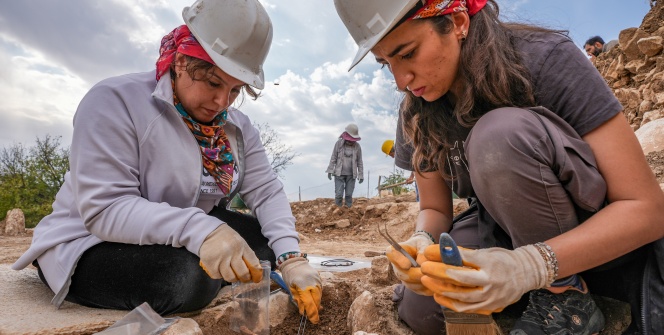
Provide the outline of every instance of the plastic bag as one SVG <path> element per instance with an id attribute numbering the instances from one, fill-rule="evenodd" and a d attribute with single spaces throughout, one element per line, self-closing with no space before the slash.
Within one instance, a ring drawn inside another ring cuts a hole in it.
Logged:
<path id="1" fill-rule="evenodd" d="M 147 302 L 146 302 L 137 307 L 104 331 L 99 332 L 94 334 L 105 335 L 153 335 L 158 334 L 164 329 L 168 327 L 175 319 L 164 319 L 151 308 Z"/>
<path id="2" fill-rule="evenodd" d="M 236 282 L 232 284 L 232 292 L 233 298 L 232 305 L 232 311 L 229 324 L 232 330 L 243 335 L 269 335 L 269 307 L 270 285 L 270 261 L 260 260 L 263 271 L 263 276 L 261 282 L 257 283 L 250 282 L 246 283 Z"/>

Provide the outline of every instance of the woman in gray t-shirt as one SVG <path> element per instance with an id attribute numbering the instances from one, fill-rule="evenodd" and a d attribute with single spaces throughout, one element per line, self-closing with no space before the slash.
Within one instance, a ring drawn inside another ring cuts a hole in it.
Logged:
<path id="1" fill-rule="evenodd" d="M 633 320 L 647 320 L 630 326 L 634 329 L 664 329 L 646 316 L 663 312 L 662 305 L 648 311 L 628 297 L 638 296 L 638 292 L 619 285 L 621 275 L 635 271 L 602 272 L 642 263 L 645 258 L 633 257 L 640 247 L 664 237 L 664 197 L 622 112 L 622 108 L 600 75 L 579 49 L 564 34 L 534 26 L 507 24 L 499 20 L 497 3 L 492 0 L 407 0 L 335 0 L 337 12 L 360 48 L 351 66 L 355 66 L 370 50 L 377 62 L 388 68 L 404 97 L 400 108 L 396 145 L 396 162 L 399 167 L 415 170 L 420 194 L 420 211 L 413 236 L 400 244 L 420 261 L 421 268 L 411 267 L 404 256 L 390 248 L 387 255 L 402 282 L 395 292 L 401 318 L 419 334 L 439 333 L 443 320 L 438 304 L 457 311 L 488 314 L 501 311 L 530 292 L 528 306 L 514 327 L 515 334 L 545 334 L 563 329 L 572 334 L 595 334 L 603 328 L 605 319 L 588 292 L 602 285 L 633 304 Z M 442 232 L 449 232 L 459 245 L 469 248 L 461 251 L 465 268 L 443 264 L 436 243 Z M 453 219 L 452 193 L 471 200 L 471 210 Z M 601 272 L 599 285 L 593 287 L 590 278 Z M 628 253 L 628 261 L 615 260 Z"/>

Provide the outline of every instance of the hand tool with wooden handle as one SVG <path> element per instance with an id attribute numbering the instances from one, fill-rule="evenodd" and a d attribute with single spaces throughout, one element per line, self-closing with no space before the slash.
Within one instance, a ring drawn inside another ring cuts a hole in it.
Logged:
<path id="1" fill-rule="evenodd" d="M 487 315 L 456 312 L 442 306 L 445 319 L 446 329 L 446 335 L 501 335 L 500 329 L 494 321 L 491 315 Z M 439 240 L 439 245 L 441 258 L 444 264 L 462 267 L 463 265 L 461 255 L 455 242 L 448 233 L 441 233 Z"/>

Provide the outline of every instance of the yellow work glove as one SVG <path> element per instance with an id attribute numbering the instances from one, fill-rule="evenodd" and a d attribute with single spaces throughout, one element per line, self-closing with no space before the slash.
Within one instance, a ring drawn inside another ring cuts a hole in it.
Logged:
<path id="1" fill-rule="evenodd" d="M 252 281 L 258 283 L 262 278 L 263 272 L 259 261 L 254 252 L 237 232 L 226 224 L 222 224 L 206 237 L 199 251 L 200 259 L 200 265 L 211 278 L 216 279 L 223 279 L 228 282 L 233 282 L 237 281 L 246 282 Z"/>
<path id="2" fill-rule="evenodd" d="M 293 297 L 297 304 L 301 315 L 306 314 L 309 320 L 315 324 L 319 322 L 319 310 L 321 309 L 322 287 L 322 282 L 318 272 L 309 265 L 308 260 L 302 257 L 296 257 L 287 260 L 280 265 L 279 270 L 281 271 L 284 281 L 290 289 Z"/>
<path id="3" fill-rule="evenodd" d="M 401 253 L 389 245 L 386 251 L 386 256 L 391 263 L 394 271 L 397 277 L 407 288 L 420 295 L 432 296 L 433 292 L 426 287 L 422 285 L 421 281 L 422 273 L 420 267 L 413 267 L 408 259 Z M 406 241 L 399 243 L 416 261 L 420 266 L 426 259 L 423 254 L 426 247 L 434 244 L 429 235 L 423 232 L 416 232 Z"/>
<path id="4" fill-rule="evenodd" d="M 455 311 L 482 314 L 486 315 L 501 311 L 507 306 L 519 300 L 524 293 L 548 286 L 550 278 L 545 260 L 534 245 L 528 245 L 512 250 L 500 248 L 493 248 L 474 250 L 459 248 L 463 262 L 463 268 L 442 263 L 438 244 L 426 248 L 424 254 L 427 261 L 422 264 L 422 284 L 431 290 L 437 303 Z"/>

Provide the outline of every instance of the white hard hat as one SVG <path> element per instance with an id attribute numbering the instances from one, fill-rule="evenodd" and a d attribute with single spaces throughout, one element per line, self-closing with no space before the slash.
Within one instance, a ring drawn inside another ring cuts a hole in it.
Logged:
<path id="1" fill-rule="evenodd" d="M 425 3 L 425 0 L 380 0 L 370 1 L 348 0 L 334 0 L 336 10 L 347 29 L 359 48 L 355 57 L 351 64 L 349 71 L 360 62 L 373 47 L 419 2 Z"/>
<path id="2" fill-rule="evenodd" d="M 358 126 L 356 124 L 352 123 L 351 123 L 346 126 L 345 130 L 350 136 L 354 138 L 358 138 L 360 137 L 359 134 Z"/>
<path id="3" fill-rule="evenodd" d="M 264 89 L 264 79 L 263 64 L 269 51 L 272 39 L 272 24 L 266 11 L 257 0 L 197 0 L 192 6 L 184 8 L 182 15 L 186 25 L 194 36 L 217 66 L 231 76 L 259 89 Z"/>

